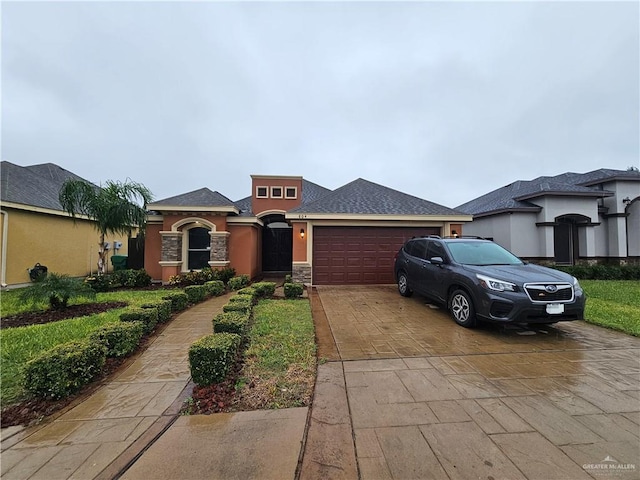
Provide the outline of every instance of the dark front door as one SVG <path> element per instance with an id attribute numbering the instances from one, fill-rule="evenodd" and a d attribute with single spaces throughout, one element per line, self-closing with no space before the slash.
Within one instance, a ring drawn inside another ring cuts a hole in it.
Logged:
<path id="1" fill-rule="evenodd" d="M 573 265 L 578 256 L 578 233 L 576 225 L 571 219 L 561 218 L 556 226 L 554 226 L 554 259 L 557 264 Z"/>
<path id="2" fill-rule="evenodd" d="M 263 230 L 263 272 L 291 272 L 292 268 L 292 227 L 283 222 L 275 222 L 267 225 Z"/>

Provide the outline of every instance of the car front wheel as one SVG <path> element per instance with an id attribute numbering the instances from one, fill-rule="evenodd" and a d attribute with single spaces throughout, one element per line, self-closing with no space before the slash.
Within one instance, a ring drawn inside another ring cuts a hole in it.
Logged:
<path id="1" fill-rule="evenodd" d="M 408 281 L 406 273 L 402 271 L 398 273 L 398 290 L 401 295 L 405 297 L 409 297 L 411 296 L 413 292 L 409 289 L 408 285 Z"/>
<path id="2" fill-rule="evenodd" d="M 455 321 L 460 325 L 467 328 L 475 327 L 476 323 L 476 319 L 475 312 L 471 298 L 464 290 L 456 290 L 451 295 L 449 299 L 449 309 Z"/>

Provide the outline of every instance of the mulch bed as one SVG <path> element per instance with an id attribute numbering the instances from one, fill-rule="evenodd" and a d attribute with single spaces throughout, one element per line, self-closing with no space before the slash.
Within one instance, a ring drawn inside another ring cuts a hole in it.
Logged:
<path id="1" fill-rule="evenodd" d="M 28 312 L 4 317 L 0 322 L 0 328 L 5 328 L 27 326 L 37 324 L 43 324 L 66 319 L 100 313 L 116 308 L 121 308 L 126 306 L 127 302 L 105 302 L 103 303 L 92 303 L 72 305 L 63 310 L 51 310 Z"/>

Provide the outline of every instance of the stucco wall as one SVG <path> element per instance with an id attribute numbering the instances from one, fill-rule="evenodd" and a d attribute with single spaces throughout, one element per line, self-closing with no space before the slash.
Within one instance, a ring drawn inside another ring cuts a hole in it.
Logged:
<path id="1" fill-rule="evenodd" d="M 8 221 L 5 282 L 8 286 L 30 283 L 27 269 L 38 263 L 47 267 L 48 271 L 77 277 L 81 277 L 97 270 L 99 233 L 89 220 L 74 220 L 68 217 L 8 208 L 3 208 L 8 214 Z M 116 252 L 120 255 L 127 255 L 128 240 L 125 235 L 109 236 L 104 240 L 114 245 L 114 241 L 122 242 L 122 248 Z M 108 256 L 109 260 L 115 251 L 110 250 Z M 108 270 L 112 269 L 110 260 L 107 264 Z"/>
<path id="2" fill-rule="evenodd" d="M 228 224 L 228 231 L 230 232 L 229 243 L 229 254 L 230 266 L 236 270 L 236 274 L 248 274 L 252 279 L 256 277 L 261 273 L 262 264 L 261 251 L 262 253 L 261 240 L 261 231 L 259 227 L 254 225 L 236 225 Z"/>

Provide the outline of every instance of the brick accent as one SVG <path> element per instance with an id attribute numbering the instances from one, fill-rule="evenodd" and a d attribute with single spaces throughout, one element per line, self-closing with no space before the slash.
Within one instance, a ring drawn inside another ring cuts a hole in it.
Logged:
<path id="1" fill-rule="evenodd" d="M 229 262 L 229 250 L 228 245 L 230 233 L 225 231 L 219 232 L 210 231 L 211 241 L 211 245 L 210 258 L 211 262 Z"/>
<path id="2" fill-rule="evenodd" d="M 312 268 L 310 264 L 306 263 L 294 263 L 292 266 L 292 281 L 297 283 L 301 283 L 305 284 L 310 285 L 312 280 Z"/>
<path id="3" fill-rule="evenodd" d="M 170 261 L 168 262 L 182 261 L 182 232 L 162 231 L 160 233 L 162 237 L 161 257 L 161 261 Z"/>

